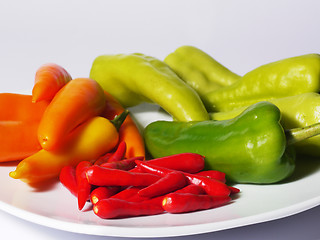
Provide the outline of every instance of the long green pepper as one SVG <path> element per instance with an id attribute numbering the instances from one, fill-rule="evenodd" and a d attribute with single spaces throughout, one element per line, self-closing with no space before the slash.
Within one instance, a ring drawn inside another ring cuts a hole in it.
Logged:
<path id="1" fill-rule="evenodd" d="M 234 83 L 240 79 L 240 76 L 232 72 L 209 55 L 200 49 L 193 46 L 181 46 L 167 56 L 163 61 L 168 64 L 185 82 L 196 90 L 204 102 L 206 102 L 206 94 L 219 88 L 228 86 Z"/>
<path id="2" fill-rule="evenodd" d="M 278 182 L 288 177 L 293 173 L 295 166 L 295 152 L 291 145 L 298 141 L 320 134 L 320 122 L 310 127 L 290 130 L 285 131 L 280 123 L 280 111 L 275 105 L 269 102 L 260 102 L 247 108 L 243 113 L 236 117 L 228 120 L 218 121 L 211 120 L 207 121 L 185 122 L 159 121 L 154 122 L 148 125 L 145 130 L 144 135 L 147 148 L 153 157 L 161 157 L 173 154 L 188 152 L 196 153 L 205 156 L 207 169 L 213 169 L 225 172 L 229 180 L 240 183 L 268 184 Z"/>
<path id="3" fill-rule="evenodd" d="M 209 116 L 204 105 L 196 91 L 179 78 L 175 72 L 165 63 L 153 57 L 142 54 L 136 53 L 134 54 L 102 55 L 97 57 L 93 62 L 90 74 L 90 78 L 94 79 L 102 86 L 104 90 L 108 92 L 112 95 L 125 107 L 129 107 L 137 105 L 144 102 L 155 103 L 159 105 L 170 114 L 172 115 L 175 120 L 182 121 L 195 121 L 208 120 Z"/>
<path id="4" fill-rule="evenodd" d="M 220 88 L 211 92 L 206 94 L 206 106 L 208 111 L 216 112 L 221 111 L 229 111 L 244 106 L 248 106 L 260 101 L 267 101 L 271 99 L 297 95 L 309 92 L 320 92 L 320 54 L 307 54 L 305 55 L 289 58 L 263 65 L 251 71 L 246 74 L 233 84 L 226 87 Z"/>

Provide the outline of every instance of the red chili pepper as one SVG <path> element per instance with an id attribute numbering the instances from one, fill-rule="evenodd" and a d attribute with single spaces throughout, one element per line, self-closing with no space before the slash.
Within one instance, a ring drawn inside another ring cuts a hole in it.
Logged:
<path id="1" fill-rule="evenodd" d="M 136 195 L 137 195 L 138 191 L 142 188 L 140 187 L 135 187 L 129 186 L 131 187 L 128 187 L 121 191 L 111 197 L 112 198 L 120 199 L 123 200 L 127 200 L 132 197 Z"/>
<path id="2" fill-rule="evenodd" d="M 231 194 L 235 194 L 240 192 L 240 189 L 230 186 L 229 187 L 229 188 L 231 192 Z"/>
<path id="3" fill-rule="evenodd" d="M 110 168 L 114 169 L 127 170 L 127 171 L 133 169 L 136 165 L 135 161 L 138 160 L 142 160 L 145 158 L 142 156 L 140 157 L 134 157 L 129 159 L 125 159 L 120 161 L 111 162 L 107 162 L 100 165 L 101 167 Z"/>
<path id="4" fill-rule="evenodd" d="M 148 173 L 134 173 L 122 170 L 116 169 L 106 168 L 96 165 L 95 165 L 87 169 L 86 173 L 88 181 L 90 184 L 98 186 L 147 186 L 155 182 L 161 178 L 156 175 Z"/>
<path id="5" fill-rule="evenodd" d="M 78 186 L 78 207 L 80 211 L 84 206 L 86 202 L 90 197 L 91 189 L 91 185 L 88 181 L 86 177 L 86 170 L 93 165 L 92 164 L 92 163 L 88 161 L 83 161 L 79 163 L 76 168 L 76 175 Z"/>
<path id="6" fill-rule="evenodd" d="M 162 203 L 162 205 L 163 209 L 168 212 L 171 213 L 183 213 L 214 208 L 225 204 L 232 200 L 231 199 L 231 198 L 227 196 L 215 197 L 208 195 L 199 195 L 187 193 L 171 193 L 165 196 Z"/>
<path id="7" fill-rule="evenodd" d="M 125 158 L 124 157 L 126 152 L 126 143 L 123 141 L 121 141 L 118 145 L 117 149 L 116 150 L 110 157 L 107 162 L 116 162 L 121 160 Z"/>
<path id="8" fill-rule="evenodd" d="M 198 195 L 202 194 L 206 194 L 205 190 L 201 187 L 193 184 L 190 184 L 185 187 L 174 192 L 177 193 L 183 193 L 198 194 Z"/>
<path id="9" fill-rule="evenodd" d="M 148 215 L 153 215 L 163 213 L 164 211 L 161 205 L 145 202 L 127 202 L 129 201 L 113 198 L 105 199 L 98 202 L 93 206 L 93 210 L 95 214 L 101 218 L 105 219 L 116 218 L 128 217 Z"/>
<path id="10" fill-rule="evenodd" d="M 185 175 L 181 172 L 173 171 L 161 178 L 156 182 L 150 185 L 145 188 L 141 189 L 138 193 L 140 196 L 150 198 L 163 195 L 177 190 L 182 188 L 186 186 L 188 182 L 188 181 Z"/>
<path id="11" fill-rule="evenodd" d="M 218 180 L 224 183 L 226 182 L 225 173 L 215 170 L 206 170 L 208 171 L 203 171 L 196 173 L 195 174 L 199 176 L 202 176 Z"/>
<path id="12" fill-rule="evenodd" d="M 94 163 L 94 165 L 100 165 L 107 162 L 110 157 L 111 157 L 113 153 L 109 152 L 105 154 L 98 158 Z"/>
<path id="13" fill-rule="evenodd" d="M 129 202 L 141 202 L 146 201 L 151 199 L 152 198 L 144 197 L 139 195 L 138 192 L 137 193 L 133 195 L 127 199 L 125 199 Z"/>
<path id="14" fill-rule="evenodd" d="M 198 175 L 183 172 L 188 179 L 188 183 L 198 185 L 204 188 L 208 195 L 217 196 L 229 196 L 231 191 L 230 190 L 228 186 L 220 181 L 201 176 L 196 176 Z M 173 170 L 166 168 L 160 167 L 152 165 L 146 162 L 138 161 L 136 161 L 137 165 L 141 167 L 144 171 L 160 176 L 164 176 L 171 172 L 177 170 Z"/>
<path id="15" fill-rule="evenodd" d="M 189 153 L 180 153 L 182 154 L 177 154 L 155 159 L 149 160 L 147 162 L 151 164 L 157 166 L 168 168 L 173 170 L 177 170 L 190 173 L 195 173 L 200 171 L 203 170 L 205 163 L 204 156 L 200 155 L 201 154 Z"/>
<path id="16" fill-rule="evenodd" d="M 72 166 L 64 166 L 60 172 L 59 179 L 60 181 L 71 193 L 72 194 L 77 197 L 78 195 L 78 189 L 76 175 L 76 169 Z"/>
<path id="17" fill-rule="evenodd" d="M 99 201 L 103 199 L 105 199 L 115 195 L 118 191 L 119 193 L 119 187 L 105 187 L 101 186 L 93 190 L 90 195 L 90 200 L 92 204 L 96 204 Z"/>

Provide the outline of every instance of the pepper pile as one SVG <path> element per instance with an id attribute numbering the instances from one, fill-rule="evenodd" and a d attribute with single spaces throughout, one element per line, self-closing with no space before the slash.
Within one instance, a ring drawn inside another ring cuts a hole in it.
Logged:
<path id="1" fill-rule="evenodd" d="M 21 160 L 16 169 L 8 174 L 13 178 L 22 180 L 34 186 L 45 183 L 50 180 L 58 177 L 62 168 L 67 165 L 75 165 L 81 161 L 95 159 L 113 150 L 122 141 L 126 140 L 128 147 L 127 156 L 131 157 L 136 155 L 145 156 L 144 142 L 138 128 L 126 110 L 108 93 L 104 91 L 96 81 L 88 78 L 80 78 L 72 79 L 69 73 L 63 68 L 56 64 L 47 64 L 42 66 L 37 70 L 32 95 L 12 94 L 0 94 L 1 120 L 1 135 L 6 134 L 7 138 L 1 148 L 0 155 L 1 161 L 10 161 Z"/>
<path id="2" fill-rule="evenodd" d="M 175 213 L 182 213 L 214 208 L 226 204 L 231 201 L 230 194 L 234 194 L 240 192 L 237 188 L 226 185 L 225 174 L 216 170 L 203 171 L 204 165 L 204 157 L 198 154 L 188 153 L 179 154 L 145 161 L 143 161 L 143 157 L 125 158 L 125 154 L 126 146 L 125 142 L 121 142 L 115 152 L 111 154 L 110 153 L 98 159 L 93 163 L 86 161 L 80 162 L 76 167 L 68 166 L 64 167 L 60 174 L 60 181 L 78 200 L 78 206 L 79 210 L 83 209 L 86 202 L 90 201 L 93 206 L 93 210 L 96 215 L 102 218 L 118 218 L 159 214 L 164 212 Z"/>
<path id="3" fill-rule="evenodd" d="M 91 68 L 90 77 L 100 83 L 102 87 L 113 95 L 126 106 L 132 106 L 144 102 L 153 102 L 158 104 L 173 117 L 173 121 L 156 121 L 149 124 L 144 130 L 144 136 L 148 152 L 155 158 L 186 152 L 191 152 L 206 155 L 206 168 L 225 172 L 229 180 L 239 183 L 267 184 L 279 182 L 287 178 L 295 171 L 295 151 L 306 154 L 320 156 L 320 136 L 315 136 L 320 134 L 320 94 L 320 54 L 310 54 L 289 58 L 263 65 L 242 76 L 235 74 L 200 49 L 190 46 L 182 46 L 166 57 L 163 62 L 152 57 L 141 54 L 130 54 L 106 55 L 98 56 L 94 61 Z M 208 120 L 208 114 L 212 119 Z"/>
<path id="4" fill-rule="evenodd" d="M 78 199 L 78 206 L 81 210 L 89 198 L 92 203 L 94 212 L 102 218 L 112 218 L 170 212 L 185 212 L 211 208 L 231 201 L 230 194 L 240 191 L 225 184 L 227 179 L 239 183 L 269 184 L 278 182 L 289 177 L 295 169 L 295 152 L 316 156 L 320 156 L 320 124 L 320 54 L 310 54 L 294 57 L 263 65 L 242 76 L 235 74 L 201 50 L 190 46 L 182 46 L 162 60 L 139 53 L 98 56 L 93 62 L 89 78 L 73 79 L 66 70 L 55 64 L 48 64 L 38 68 L 32 95 L 10 94 L 0 94 L 0 134 L 8 137 L 1 144 L 0 161 L 22 160 L 10 176 L 32 184 L 42 183 L 59 176 L 61 181 Z M 156 103 L 172 116 L 173 121 L 155 121 L 147 126 L 142 137 L 138 128 L 126 109 L 143 102 Z M 153 159 L 145 161 L 145 145 Z M 190 163 L 196 159 L 202 164 Z"/>
<path id="5" fill-rule="evenodd" d="M 302 128 L 320 122 L 320 55 L 314 53 L 291 57 L 272 62 L 259 66 L 251 71 L 242 76 L 237 75 L 218 62 L 212 57 L 200 49 L 192 46 L 181 46 L 167 56 L 164 60 L 184 82 L 195 89 L 201 98 L 210 114 L 211 119 L 216 120 L 222 120 L 231 119 L 237 116 L 251 105 L 263 101 L 267 101 L 273 103 L 280 109 L 281 115 L 281 123 L 284 129 Z M 320 155 L 320 136 L 307 139 L 303 141 L 299 141 L 294 144 L 297 153 L 319 157 Z"/>

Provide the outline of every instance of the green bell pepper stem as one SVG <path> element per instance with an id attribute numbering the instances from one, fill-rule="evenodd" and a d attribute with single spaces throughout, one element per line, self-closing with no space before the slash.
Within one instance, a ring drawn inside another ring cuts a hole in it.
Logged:
<path id="1" fill-rule="evenodd" d="M 320 134 L 320 123 L 316 123 L 302 128 L 296 128 L 288 130 L 285 131 L 287 140 L 287 145 L 292 145 L 298 142 L 300 142 L 309 138 L 316 136 Z"/>
<path id="2" fill-rule="evenodd" d="M 129 114 L 129 110 L 125 109 L 122 113 L 116 116 L 115 117 L 115 118 L 111 120 L 111 122 L 115 127 L 117 130 L 118 131 Z"/>

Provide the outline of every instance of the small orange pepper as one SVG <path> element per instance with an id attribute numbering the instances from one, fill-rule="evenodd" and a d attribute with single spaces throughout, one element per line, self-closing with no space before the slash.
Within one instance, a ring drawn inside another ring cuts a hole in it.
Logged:
<path id="1" fill-rule="evenodd" d="M 130 158 L 140 156 L 145 156 L 145 147 L 143 138 L 136 124 L 129 114 L 126 119 L 120 128 L 119 133 L 120 138 L 119 141 L 126 143 L 126 150 L 125 157 Z M 108 119 L 112 119 L 119 114 L 124 111 L 123 107 L 111 94 L 105 91 L 106 102 L 105 111 L 101 114 Z"/>
<path id="2" fill-rule="evenodd" d="M 62 67 L 56 64 L 52 63 L 48 63 L 41 66 L 36 72 L 34 86 L 32 90 L 32 101 L 37 102 L 43 100 L 52 100 L 55 95 L 65 84 L 69 82 L 72 78 L 68 72 Z"/>
<path id="3" fill-rule="evenodd" d="M 77 78 L 67 83 L 54 97 L 44 113 L 39 125 L 38 134 L 38 138 L 41 145 L 45 150 L 56 150 L 61 147 L 63 138 L 67 135 L 79 125 L 92 117 L 100 115 L 105 108 L 106 103 L 104 91 L 97 82 L 88 78 Z"/>

